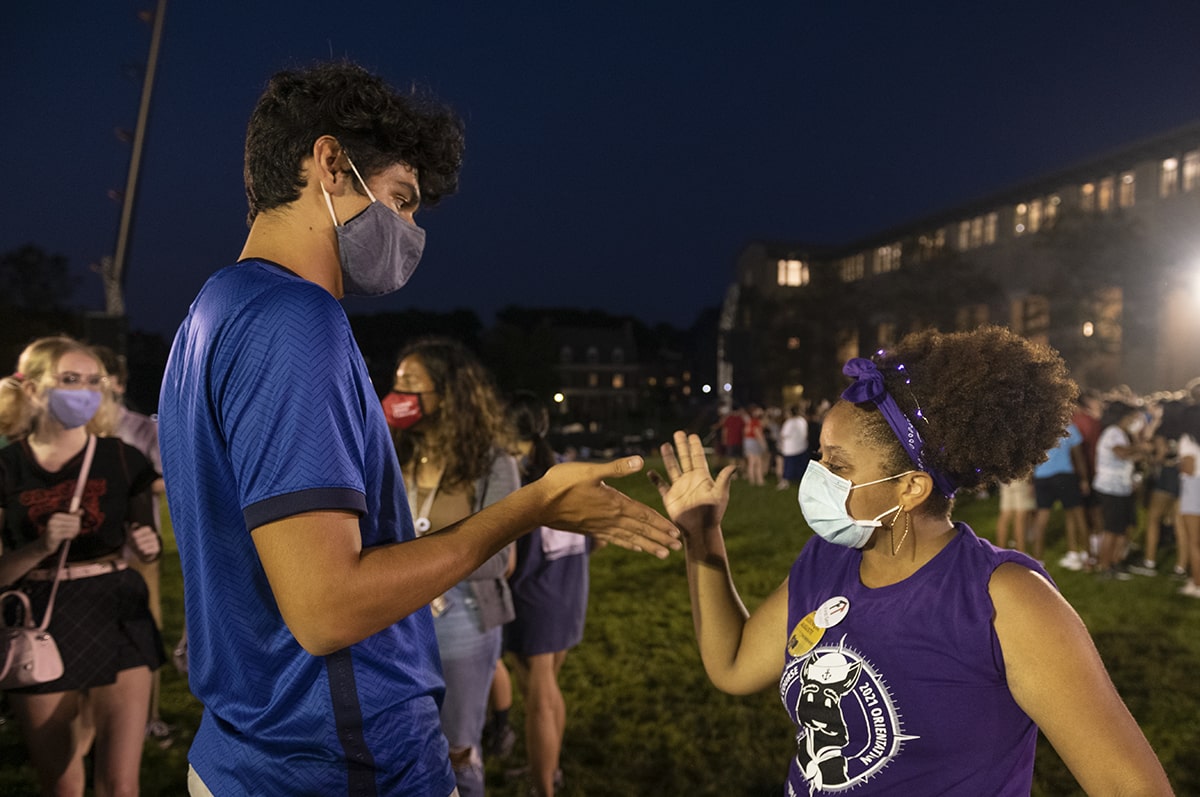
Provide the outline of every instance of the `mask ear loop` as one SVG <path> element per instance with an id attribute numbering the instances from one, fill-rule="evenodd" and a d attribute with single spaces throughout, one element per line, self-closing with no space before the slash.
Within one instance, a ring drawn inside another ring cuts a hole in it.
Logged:
<path id="1" fill-rule="evenodd" d="M 362 185 L 372 203 L 377 201 L 373 193 L 370 189 L 352 161 L 343 148 L 342 152 L 355 175 Z M 331 201 L 331 196 L 322 183 L 321 188 L 325 201 L 335 227 L 341 226 L 339 223 Z"/>

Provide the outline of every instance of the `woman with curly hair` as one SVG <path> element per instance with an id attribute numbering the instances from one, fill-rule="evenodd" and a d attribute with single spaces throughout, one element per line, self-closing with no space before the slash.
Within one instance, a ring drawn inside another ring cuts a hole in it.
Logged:
<path id="1" fill-rule="evenodd" d="M 1169 783 L 1154 753 L 1116 692 L 1084 625 L 1038 563 L 1021 553 L 999 549 L 951 517 L 955 491 L 1026 476 L 1065 429 L 1076 390 L 1058 354 L 999 327 L 989 327 L 965 333 L 924 332 L 904 338 L 894 350 L 848 361 L 843 372 L 854 380 L 825 419 L 820 438 L 820 460 L 809 464 L 799 491 L 801 510 L 816 535 L 806 544 L 783 584 L 749 615 L 733 585 L 720 524 L 729 499 L 730 468 L 711 478 L 699 438 L 679 432 L 663 452 L 669 483 L 654 475 L 668 512 L 684 534 L 694 621 L 705 671 L 720 690 L 741 695 L 776 685 L 797 730 L 797 752 L 789 767 L 787 793 L 1029 795 L 1039 726 L 1088 793 L 1171 794 Z"/>
<path id="2" fill-rule="evenodd" d="M 521 486 L 518 464 L 506 450 L 512 438 L 504 407 L 481 363 L 461 344 L 449 338 L 429 337 L 410 343 L 400 354 L 393 390 L 382 403 L 393 432 L 417 535 L 438 531 L 498 501 Z M 512 566 L 513 547 L 508 545 L 431 605 L 446 686 L 440 715 L 461 797 L 484 795 L 482 736 L 491 681 L 501 652 L 502 626 L 515 616 L 507 578 Z"/>
<path id="3" fill-rule="evenodd" d="M 0 432 L 13 439 L 0 453 L 0 592 L 12 587 L 29 595 L 36 623 L 43 619 L 58 577 L 49 627 L 65 666 L 61 678 L 7 691 L 8 701 L 20 723 L 43 794 L 84 794 L 86 777 L 85 754 L 93 752 L 95 792 L 100 795 L 137 794 L 152 675 L 164 661 L 159 633 L 149 608 L 146 582 L 122 557 L 126 545 L 143 562 L 158 558 L 162 545 L 152 525 L 151 489 L 159 474 L 139 451 L 114 437 L 96 437 L 114 428 L 116 405 L 108 388 L 108 377 L 97 354 L 83 343 L 60 336 L 37 339 L 21 353 L 16 373 L 0 381 Z M 83 489 L 76 511 L 72 498 L 82 477 Z"/>

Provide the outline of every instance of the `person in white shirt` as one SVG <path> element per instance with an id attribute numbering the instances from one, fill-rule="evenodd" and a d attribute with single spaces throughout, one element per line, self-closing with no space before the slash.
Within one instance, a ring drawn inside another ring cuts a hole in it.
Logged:
<path id="1" fill-rule="evenodd" d="M 788 417 L 781 426 L 779 437 L 779 448 L 783 461 L 782 473 L 777 485 L 780 490 L 788 488 L 790 484 L 799 482 L 807 465 L 809 436 L 808 435 L 808 424 L 800 404 L 792 404 L 788 410 Z"/>

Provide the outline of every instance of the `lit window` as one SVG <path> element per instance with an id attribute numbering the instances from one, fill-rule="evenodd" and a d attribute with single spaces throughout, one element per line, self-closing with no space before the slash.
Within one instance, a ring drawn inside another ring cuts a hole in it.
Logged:
<path id="1" fill-rule="evenodd" d="M 1176 194 L 1178 188 L 1179 178 L 1179 159 L 1172 157 L 1165 159 L 1161 162 L 1159 188 L 1160 197 L 1166 198 Z"/>
<path id="2" fill-rule="evenodd" d="M 998 213 L 992 212 L 984 216 L 984 244 L 994 244 L 996 241 L 998 221 Z"/>
<path id="3" fill-rule="evenodd" d="M 657 377 L 648 377 L 647 382 L 648 386 L 653 387 L 657 386 Z"/>
<path id="4" fill-rule="evenodd" d="M 873 267 L 873 273 L 878 274 L 887 273 L 899 269 L 901 264 L 901 246 L 899 243 L 880 247 L 875 252 Z"/>
<path id="5" fill-rule="evenodd" d="M 1056 194 L 1052 194 L 1047 199 L 1043 209 L 1044 215 L 1044 226 L 1048 227 L 1052 226 L 1058 214 L 1061 198 Z"/>
<path id="6" fill-rule="evenodd" d="M 1194 150 L 1185 154 L 1183 162 L 1182 187 L 1185 192 L 1189 192 L 1200 186 L 1200 150 Z"/>
<path id="7" fill-rule="evenodd" d="M 971 220 L 970 241 L 972 248 L 980 247 L 983 243 L 984 220 L 982 216 L 978 216 Z"/>
<path id="8" fill-rule="evenodd" d="M 1133 206 L 1135 202 L 1135 174 L 1131 171 L 1127 171 L 1121 175 L 1118 193 L 1118 200 L 1119 206 L 1125 208 Z"/>
<path id="9" fill-rule="evenodd" d="M 839 263 L 839 269 L 841 278 L 843 282 L 850 282 L 861 280 L 865 274 L 865 256 L 862 252 L 842 259 Z"/>
<path id="10" fill-rule="evenodd" d="M 593 387 L 593 388 L 598 386 L 598 374 L 593 372 L 588 374 L 588 387 Z"/>
<path id="11" fill-rule="evenodd" d="M 1086 183 L 1081 186 L 1080 193 L 1080 205 L 1081 209 L 1087 212 L 1092 212 L 1095 208 L 1095 183 Z"/>
<path id="12" fill-rule="evenodd" d="M 1100 180 L 1097 197 L 1097 209 L 1101 212 L 1106 212 L 1112 209 L 1114 194 L 1114 178 L 1110 176 Z"/>
<path id="13" fill-rule="evenodd" d="M 682 379 L 686 382 L 690 381 L 691 377 L 691 373 L 688 371 L 684 371 L 682 374 Z"/>
<path id="14" fill-rule="evenodd" d="M 809 267 L 804 261 L 796 259 L 780 259 L 777 264 L 777 285 L 794 287 L 808 284 L 809 278 Z"/>
<path id="15" fill-rule="evenodd" d="M 964 221 L 959 223 L 958 232 L 958 250 L 963 251 L 970 249 L 970 221 Z"/>
<path id="16" fill-rule="evenodd" d="M 1028 206 L 1024 203 L 1020 203 L 1015 207 L 1014 214 L 1014 231 L 1016 235 L 1020 236 L 1027 230 L 1028 210 Z"/>
<path id="17" fill-rule="evenodd" d="M 624 386 L 624 375 L 620 373 L 615 373 L 612 377 L 612 387 L 615 389 L 622 389 Z"/>
<path id="18" fill-rule="evenodd" d="M 1043 203 L 1040 198 L 1032 200 L 1029 204 L 1029 213 L 1028 220 L 1029 230 L 1032 234 L 1038 232 L 1042 224 L 1043 212 Z"/>
<path id="19" fill-rule="evenodd" d="M 792 336 L 788 338 L 787 343 L 787 350 L 798 350 L 800 347 L 800 341 L 799 337 Z"/>

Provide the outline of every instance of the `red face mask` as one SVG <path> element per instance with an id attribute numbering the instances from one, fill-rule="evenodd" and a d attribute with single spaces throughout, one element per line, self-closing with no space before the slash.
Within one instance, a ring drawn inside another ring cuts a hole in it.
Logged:
<path id="1" fill-rule="evenodd" d="M 420 393 L 400 392 L 390 392 L 382 401 L 382 406 L 388 426 L 395 429 L 405 430 L 413 426 L 424 416 Z"/>

